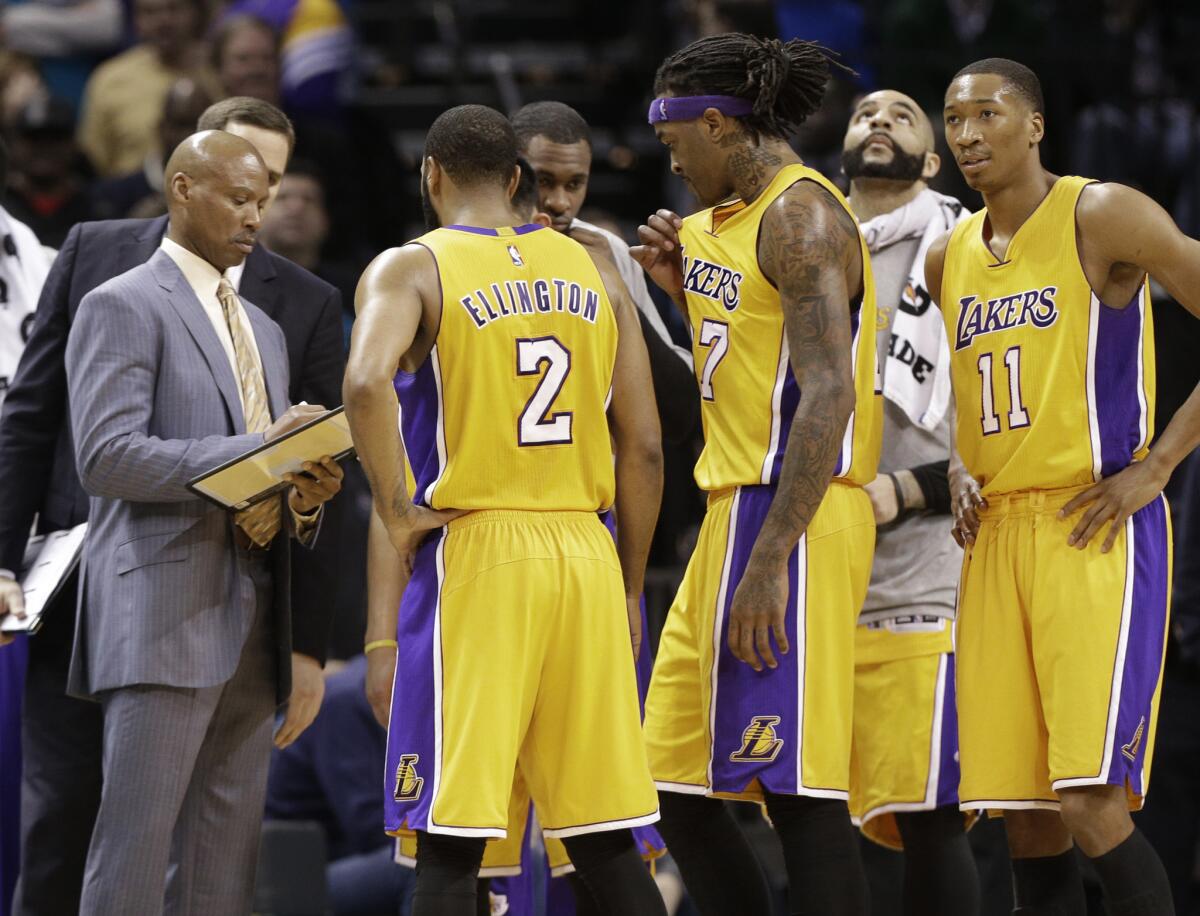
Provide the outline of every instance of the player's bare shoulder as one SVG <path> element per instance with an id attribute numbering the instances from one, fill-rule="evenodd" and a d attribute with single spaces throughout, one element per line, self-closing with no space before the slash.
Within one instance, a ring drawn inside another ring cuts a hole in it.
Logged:
<path id="1" fill-rule="evenodd" d="M 360 279 L 356 294 L 356 309 L 361 309 L 373 292 L 395 291 L 400 288 L 415 287 L 424 300 L 426 291 L 436 291 L 438 276 L 436 260 L 430 249 L 418 243 L 411 242 L 403 246 L 387 249 L 376 256 L 367 267 Z"/>
<path id="2" fill-rule="evenodd" d="M 945 258 L 952 234 L 952 230 L 944 233 L 932 242 L 927 252 L 924 266 L 925 284 L 935 304 L 940 307 Z"/>
<path id="3" fill-rule="evenodd" d="M 766 209 L 758 242 L 758 260 L 763 273 L 782 291 L 792 288 L 802 290 L 816 283 L 821 273 L 836 265 L 841 266 L 847 273 L 847 286 L 861 285 L 861 254 L 857 227 L 850 213 L 823 187 L 812 180 L 801 180 L 790 186 Z"/>

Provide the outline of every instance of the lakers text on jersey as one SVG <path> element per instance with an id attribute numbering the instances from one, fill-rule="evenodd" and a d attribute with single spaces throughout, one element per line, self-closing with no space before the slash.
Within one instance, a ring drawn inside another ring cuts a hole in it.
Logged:
<path id="1" fill-rule="evenodd" d="M 980 481 L 988 502 L 975 543 L 966 550 L 959 594 L 958 679 L 962 776 L 959 802 L 970 808 L 1058 807 L 1058 790 L 1101 784 L 1125 786 L 1131 807 L 1139 807 L 1148 783 L 1168 615 L 1171 536 L 1165 503 L 1158 498 L 1127 520 L 1110 553 L 1100 552 L 1104 532 L 1081 551 L 1066 542 L 1079 517 L 1059 519 L 1056 513 L 1077 494 L 1146 455 L 1153 426 L 1154 388 L 1153 331 L 1148 287 L 1144 283 L 1130 303 L 1101 303 L 1084 274 L 1077 252 L 1076 207 L 1090 180 L 1068 176 L 1055 181 L 1046 197 L 1014 235 L 1002 259 L 984 243 L 985 210 L 957 225 L 947 249 L 940 297 L 952 353 L 951 372 L 957 407 L 957 445 L 968 470 Z"/>

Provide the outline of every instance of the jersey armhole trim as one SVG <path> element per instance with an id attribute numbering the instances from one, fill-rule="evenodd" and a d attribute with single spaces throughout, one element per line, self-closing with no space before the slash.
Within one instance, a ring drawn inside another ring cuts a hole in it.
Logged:
<path id="1" fill-rule="evenodd" d="M 1144 271 L 1130 300 L 1122 306 L 1112 306 L 1105 301 L 1091 283 L 1087 275 L 1080 247 L 1080 230 L 1078 220 L 1078 206 L 1084 194 L 1090 187 L 1107 183 L 1096 179 L 1087 181 L 1080 189 L 1072 211 L 1073 241 L 1075 251 L 1076 261 L 1086 286 L 1097 302 L 1103 308 L 1119 312 L 1125 310 L 1139 301 L 1148 278 L 1148 273 Z"/>
<path id="2" fill-rule="evenodd" d="M 429 355 L 437 345 L 440 333 L 444 308 L 444 293 L 439 262 L 436 254 L 430 246 L 420 241 L 413 241 L 406 244 L 419 247 L 425 250 L 432 259 L 437 281 L 438 297 L 438 317 L 437 326 L 433 331 L 428 350 L 412 372 L 399 368 L 397 372 L 407 377 L 415 376 L 429 359 Z"/>

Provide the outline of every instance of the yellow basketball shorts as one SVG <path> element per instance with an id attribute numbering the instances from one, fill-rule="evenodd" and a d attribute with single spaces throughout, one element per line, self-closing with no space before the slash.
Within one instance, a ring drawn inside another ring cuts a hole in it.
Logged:
<path id="1" fill-rule="evenodd" d="M 874 546 L 874 522 L 869 499 L 859 487 L 833 482 L 808 528 L 788 560 L 789 600 L 786 624 L 790 653 L 778 657 L 779 667 L 758 672 L 734 657 L 727 646 L 728 610 L 775 492 L 773 486 L 748 486 L 711 494 L 697 543 L 661 637 L 647 701 L 644 731 L 653 774 L 659 789 L 759 801 L 763 792 L 846 799 L 848 791 L 854 680 L 855 629 L 869 581 Z"/>
<path id="2" fill-rule="evenodd" d="M 595 513 L 482 511 L 462 517 L 429 537 L 420 547 L 399 611 L 397 667 L 388 737 L 385 782 L 385 826 L 393 835 L 403 829 L 475 837 L 506 837 L 515 772 L 520 771 L 547 835 L 559 837 L 641 825 L 658 820 L 657 799 L 643 746 L 622 579 L 613 540 Z"/>
<path id="3" fill-rule="evenodd" d="M 959 765 L 952 622 L 944 619 L 896 626 L 859 626 L 857 636 L 850 788 L 850 809 L 853 821 L 869 839 L 894 849 L 904 848 L 895 817 L 897 813 L 929 811 L 958 804 Z"/>
<path id="4" fill-rule="evenodd" d="M 957 638 L 962 808 L 1000 809 L 1057 808 L 1060 789 L 1108 784 L 1125 786 L 1131 809 L 1140 808 L 1149 781 L 1169 612 L 1171 545 L 1169 513 L 1160 496 L 1127 520 L 1110 553 L 1099 551 L 1106 528 L 1083 551 L 1066 544 L 1079 516 L 1059 520 L 1055 515 L 1081 488 L 993 496 L 982 513 L 977 542 L 966 550 L 960 588 Z"/>

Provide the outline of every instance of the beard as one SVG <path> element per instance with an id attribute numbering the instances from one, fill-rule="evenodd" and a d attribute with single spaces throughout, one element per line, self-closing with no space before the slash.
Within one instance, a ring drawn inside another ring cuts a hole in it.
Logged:
<path id="1" fill-rule="evenodd" d="M 893 143 L 893 158 L 888 162 L 864 162 L 864 154 L 870 138 L 855 147 L 842 152 L 842 170 L 851 181 L 860 178 L 884 179 L 907 182 L 914 182 L 921 179 L 925 161 L 925 153 L 909 154 Z"/>
<path id="2" fill-rule="evenodd" d="M 426 178 L 422 177 L 420 183 L 420 195 L 422 210 L 427 231 L 432 231 L 441 227 L 441 222 L 437 213 L 432 204 Z"/>

